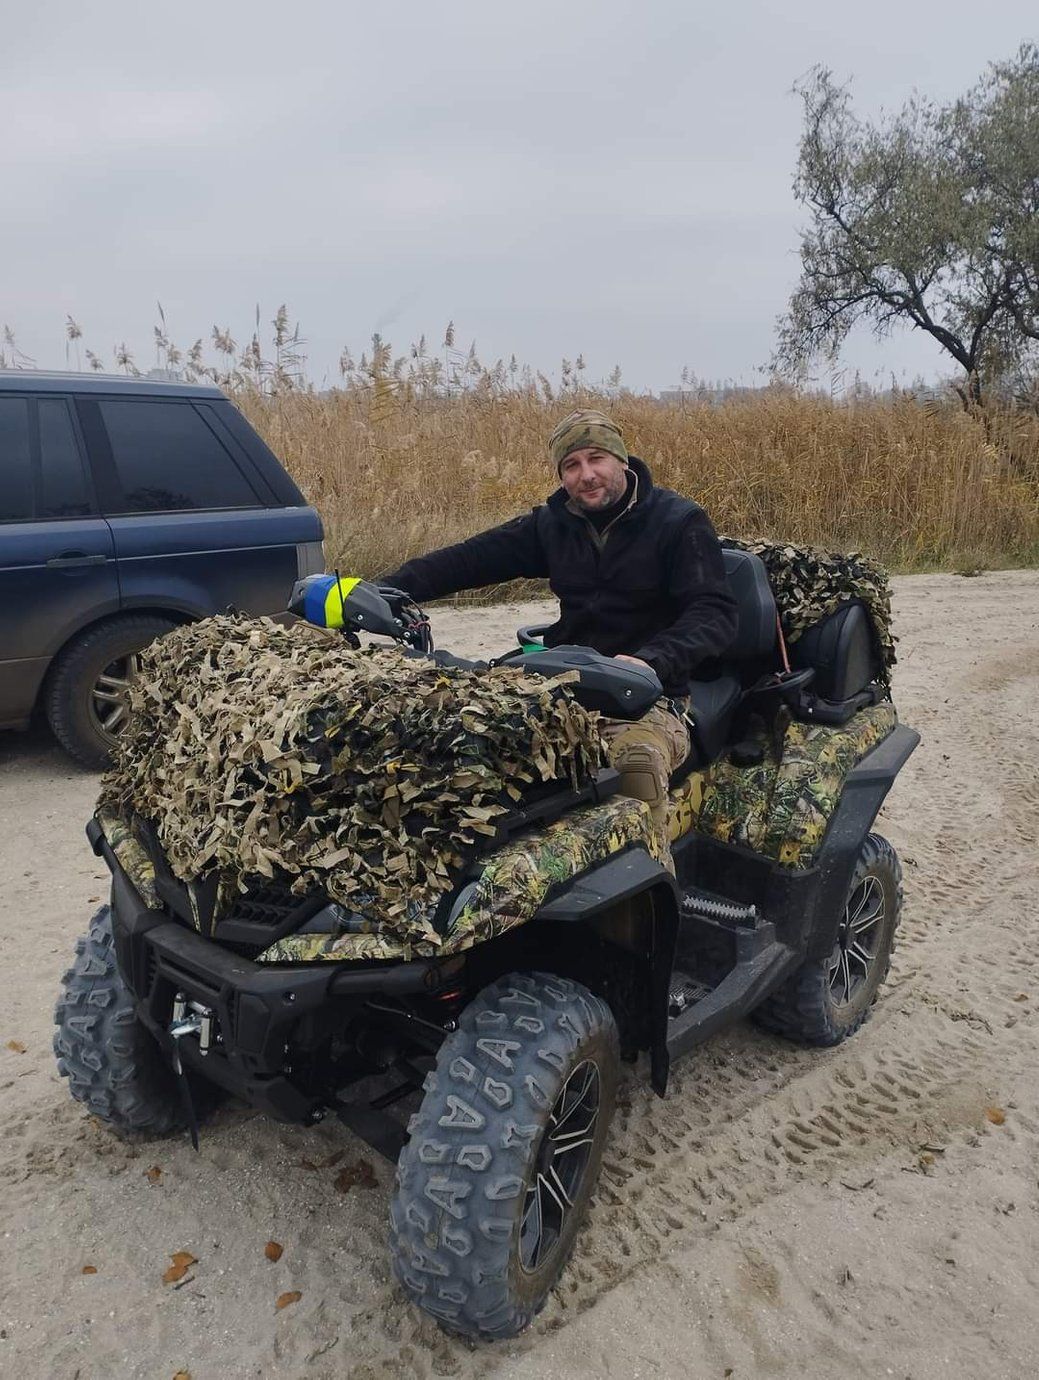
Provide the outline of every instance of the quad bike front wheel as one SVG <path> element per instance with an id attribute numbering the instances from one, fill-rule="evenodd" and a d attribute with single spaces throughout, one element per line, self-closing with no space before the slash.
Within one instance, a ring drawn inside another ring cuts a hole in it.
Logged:
<path id="1" fill-rule="evenodd" d="M 783 1036 L 808 1045 L 831 1046 L 839 1043 L 857 1030 L 866 1019 L 888 971 L 902 904 L 902 869 L 893 846 L 879 834 L 868 834 L 856 865 L 831 955 L 822 960 L 808 960 L 752 1013 L 758 1024 Z"/>
<path id="2" fill-rule="evenodd" d="M 619 1059 L 618 1031 L 608 1005 L 579 984 L 553 975 L 510 975 L 489 986 L 462 1012 L 457 1030 L 443 1043 L 400 1160 L 391 1212 L 391 1253 L 395 1274 L 410 1297 L 450 1331 L 489 1338 L 514 1336 L 531 1322 L 566 1264 L 596 1181 L 615 1101 Z"/>
<path id="3" fill-rule="evenodd" d="M 62 977 L 63 990 L 56 1005 L 54 1047 L 59 1073 L 68 1080 L 70 1094 L 124 1138 L 158 1137 L 186 1127 L 187 1118 L 174 1075 L 155 1040 L 137 1018 L 132 997 L 119 972 L 115 958 L 110 907 L 104 906 L 92 917 L 88 934 L 77 940 L 73 965 Z M 217 1102 L 220 1092 L 199 1081 L 193 1084 L 193 1099 L 199 1119 Z"/>

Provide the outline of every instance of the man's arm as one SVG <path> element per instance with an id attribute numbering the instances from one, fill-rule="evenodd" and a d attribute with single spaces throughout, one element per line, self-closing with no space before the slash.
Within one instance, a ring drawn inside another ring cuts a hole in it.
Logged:
<path id="1" fill-rule="evenodd" d="M 675 622 L 642 645 L 634 654 L 650 664 L 664 682 L 673 684 L 691 678 L 701 661 L 722 655 L 733 640 L 737 626 L 737 605 L 726 578 L 721 546 L 712 525 L 704 512 L 697 507 L 684 522 L 672 548 L 668 595 L 680 605 L 682 610 Z"/>
<path id="2" fill-rule="evenodd" d="M 402 589 L 418 602 L 439 598 L 460 591 L 508 581 L 518 577 L 536 578 L 548 576 L 547 564 L 537 529 L 536 510 L 460 542 L 411 560 L 396 570 L 378 578 L 378 582 Z"/>

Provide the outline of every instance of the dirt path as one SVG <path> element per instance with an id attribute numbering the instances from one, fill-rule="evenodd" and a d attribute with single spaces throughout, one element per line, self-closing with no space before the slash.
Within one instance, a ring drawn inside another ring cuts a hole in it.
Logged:
<path id="1" fill-rule="evenodd" d="M 1039 1373 L 1039 1081 L 1039 572 L 1009 572 L 972 579 L 937 576 L 896 580 L 896 628 L 901 638 L 895 697 L 902 717 L 925 735 L 883 812 L 881 825 L 905 861 L 906 908 L 895 965 L 872 1020 L 847 1046 L 823 1053 L 798 1050 L 742 1025 L 679 1064 L 668 1100 L 654 1099 L 638 1076 L 628 1076 L 596 1204 L 574 1260 L 535 1328 L 512 1344 L 473 1348 L 450 1340 L 405 1303 L 389 1278 L 384 1233 L 390 1169 L 376 1163 L 377 1188 L 337 1189 L 336 1177 L 368 1153 L 341 1127 L 283 1128 L 239 1108 L 221 1113 L 197 1156 L 179 1140 L 128 1150 L 69 1101 L 50 1058 L 50 1012 L 60 972 L 106 881 L 82 838 L 97 779 L 72 767 L 43 735 L 0 735 L 0 869 L 7 897 L 0 933 L 4 1001 L 0 1027 L 2 1250 L 0 1254 L 0 1374 L 58 1377 L 267 1376 L 734 1376 L 1028 1377 Z M 531 605 L 436 618 L 437 641 L 471 653 L 501 648 L 516 623 L 539 612 Z M 160 1282 L 169 1253 L 185 1248 L 199 1258 L 182 1289 Z M 299 1301 L 276 1313 L 274 1301 L 285 1290 L 300 1290 Z M 277 1264 L 262 1254 L 269 1237 L 286 1247 Z"/>

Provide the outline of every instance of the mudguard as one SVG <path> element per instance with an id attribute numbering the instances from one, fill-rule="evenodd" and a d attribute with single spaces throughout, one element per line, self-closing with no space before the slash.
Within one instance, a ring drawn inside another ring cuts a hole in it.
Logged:
<path id="1" fill-rule="evenodd" d="M 816 858 L 819 871 L 818 892 L 815 911 L 816 921 L 811 931 L 806 958 L 825 959 L 832 952 L 850 886 L 853 871 L 864 841 L 899 771 L 921 740 L 918 732 L 900 724 L 877 746 L 867 753 L 847 775 L 840 799 Z"/>
<path id="2" fill-rule="evenodd" d="M 552 894 L 598 864 L 630 851 L 641 856 L 670 883 L 666 870 L 650 858 L 654 845 L 646 806 L 640 801 L 616 795 L 601 804 L 571 812 L 535 832 L 520 837 L 492 853 L 482 865 L 479 875 L 460 892 L 439 945 L 423 938 L 410 945 L 394 934 L 296 934 L 277 941 L 260 956 L 259 962 L 308 962 L 452 955 L 496 938 L 536 917 Z"/>

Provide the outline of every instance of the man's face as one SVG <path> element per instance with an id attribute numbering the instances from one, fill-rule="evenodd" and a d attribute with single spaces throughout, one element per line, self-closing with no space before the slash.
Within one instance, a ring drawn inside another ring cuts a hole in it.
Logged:
<path id="1" fill-rule="evenodd" d="M 569 497 L 582 509 L 589 512 L 599 511 L 618 501 L 626 491 L 628 467 L 615 456 L 598 448 L 585 448 L 571 452 L 565 457 L 560 468 L 561 482 Z"/>

